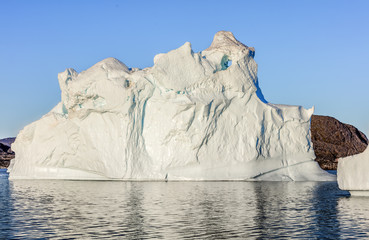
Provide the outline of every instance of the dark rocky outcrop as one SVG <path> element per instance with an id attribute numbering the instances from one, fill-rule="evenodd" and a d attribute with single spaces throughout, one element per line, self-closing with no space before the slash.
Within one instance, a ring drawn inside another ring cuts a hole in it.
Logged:
<path id="1" fill-rule="evenodd" d="M 11 150 L 11 144 L 14 142 L 15 138 L 8 138 L 4 139 L 0 139 L 0 168 L 7 168 L 11 162 L 9 161 L 15 157 L 15 153 Z"/>
<path id="2" fill-rule="evenodd" d="M 9 147 L 11 147 L 11 145 L 15 140 L 15 138 L 13 137 L 9 138 L 0 139 L 0 143 L 1 143 Z"/>
<path id="3" fill-rule="evenodd" d="M 342 123 L 335 118 L 327 116 L 313 115 L 311 119 L 311 136 L 316 157 L 316 161 L 319 163 L 320 167 L 326 170 L 336 170 L 338 161 L 336 160 L 339 158 L 357 154 L 363 152 L 366 148 L 368 144 L 368 139 L 364 134 L 352 125 Z"/>

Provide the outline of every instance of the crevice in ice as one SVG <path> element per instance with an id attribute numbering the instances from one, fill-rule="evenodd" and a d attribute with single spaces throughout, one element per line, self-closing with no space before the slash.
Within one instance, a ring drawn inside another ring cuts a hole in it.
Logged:
<path id="1" fill-rule="evenodd" d="M 221 61 L 221 70 L 225 70 L 232 65 L 232 62 L 227 55 L 224 55 Z"/>
<path id="2" fill-rule="evenodd" d="M 203 146 L 208 144 L 208 142 L 212 137 L 216 131 L 219 118 L 228 107 L 229 106 L 231 101 L 223 101 L 223 102 L 215 106 L 213 112 L 213 116 L 211 120 L 207 126 L 205 130 L 204 138 L 202 140 L 199 146 L 198 147 L 196 154 L 196 159 L 198 163 L 200 163 L 199 158 L 199 153 L 201 149 Z M 209 112 L 211 110 L 210 108 Z M 218 109 L 219 107 L 219 111 Z"/>
<path id="3" fill-rule="evenodd" d="M 127 78 L 124 82 L 124 87 L 126 88 L 130 88 L 132 84 L 131 83 Z"/>
<path id="4" fill-rule="evenodd" d="M 68 113 L 68 111 L 64 104 L 62 104 L 62 111 L 64 115 L 67 115 Z"/>
<path id="5" fill-rule="evenodd" d="M 141 123 L 141 135 L 143 132 L 145 119 L 146 107 L 148 99 L 145 99 L 144 104 L 143 102 L 142 113 L 141 120 L 142 118 Z"/>
<path id="6" fill-rule="evenodd" d="M 187 131 L 189 130 L 191 126 L 194 121 L 196 114 L 196 108 L 195 108 L 191 117 L 189 120 L 188 124 L 186 128 L 186 132 Z"/>
<path id="7" fill-rule="evenodd" d="M 207 116 L 206 114 L 207 119 L 208 121 L 210 116 L 210 112 L 213 102 L 215 101 L 213 100 L 206 106 L 207 110 Z"/>

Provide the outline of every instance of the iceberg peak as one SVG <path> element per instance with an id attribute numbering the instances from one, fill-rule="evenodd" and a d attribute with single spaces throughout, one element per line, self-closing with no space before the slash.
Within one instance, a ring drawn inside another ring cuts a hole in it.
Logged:
<path id="1" fill-rule="evenodd" d="M 102 68 L 107 71 L 123 71 L 128 73 L 129 72 L 129 68 L 123 63 L 119 60 L 115 58 L 111 57 L 109 57 L 97 63 L 87 70 L 89 71 L 93 71 L 97 68 Z"/>
<path id="2" fill-rule="evenodd" d="M 242 43 L 237 40 L 234 36 L 232 32 L 226 31 L 218 31 L 214 36 L 213 41 L 208 49 L 206 49 L 207 51 L 215 49 L 231 47 L 236 47 L 240 49 L 248 49 L 248 47 Z"/>
<path id="3" fill-rule="evenodd" d="M 203 51 L 220 51 L 228 53 L 230 55 L 235 54 L 238 52 L 246 52 L 250 53 L 250 56 L 254 57 L 255 51 L 253 47 L 249 47 L 237 40 L 234 36 L 232 32 L 226 31 L 220 31 L 215 34 L 215 35 L 211 44 L 210 47 Z"/>

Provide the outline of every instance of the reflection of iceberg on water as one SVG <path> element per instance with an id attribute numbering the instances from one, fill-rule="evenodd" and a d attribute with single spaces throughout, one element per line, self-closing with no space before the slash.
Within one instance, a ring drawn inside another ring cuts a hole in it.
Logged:
<path id="1" fill-rule="evenodd" d="M 337 218 L 339 222 L 340 226 L 341 235 L 341 239 L 369 239 L 368 225 L 369 223 L 369 207 L 368 198 L 363 196 L 356 196 L 354 197 L 342 197 L 338 199 L 337 206 Z M 353 237 L 353 233 L 356 236 L 361 236 L 359 237 Z"/>
<path id="2" fill-rule="evenodd" d="M 216 34 L 210 47 L 202 52 L 194 53 L 189 42 L 179 48 L 168 53 L 155 55 L 153 67 L 144 69 L 131 69 L 121 62 L 113 58 L 105 59 L 87 70 L 79 73 L 70 68 L 58 75 L 61 92 L 61 102 L 53 109 L 39 120 L 25 127 L 19 134 L 13 146 L 16 156 L 10 169 L 10 178 L 107 179 L 152 180 L 277 180 L 296 181 L 315 180 L 319 181 L 334 180 L 332 176 L 319 168 L 316 162 L 310 136 L 310 119 L 314 109 L 307 110 L 299 106 L 278 105 L 269 103 L 265 100 L 258 84 L 257 65 L 254 59 L 255 51 L 235 39 L 232 33 L 221 31 Z"/>
<path id="3" fill-rule="evenodd" d="M 340 189 L 350 191 L 351 195 L 356 196 L 354 195 L 361 196 L 369 196 L 369 147 L 367 147 L 365 151 L 362 153 L 355 155 L 339 159 L 338 164 L 337 174 L 337 178 Z"/>

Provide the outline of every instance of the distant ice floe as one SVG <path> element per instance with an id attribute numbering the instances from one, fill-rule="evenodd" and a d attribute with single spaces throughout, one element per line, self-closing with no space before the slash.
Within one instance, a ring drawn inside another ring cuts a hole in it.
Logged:
<path id="1" fill-rule="evenodd" d="M 367 147 L 365 151 L 359 154 L 339 159 L 338 161 L 337 178 L 340 189 L 350 191 L 351 195 L 358 196 L 369 196 L 369 147 Z"/>

